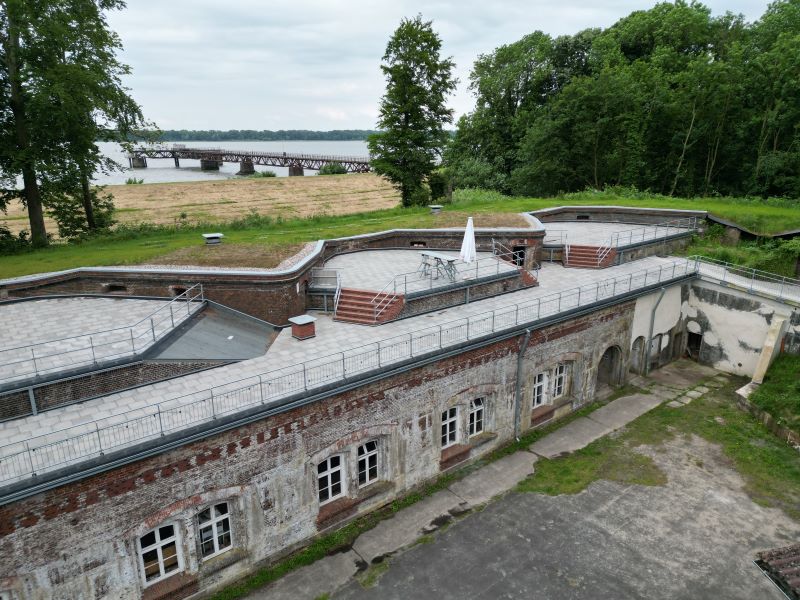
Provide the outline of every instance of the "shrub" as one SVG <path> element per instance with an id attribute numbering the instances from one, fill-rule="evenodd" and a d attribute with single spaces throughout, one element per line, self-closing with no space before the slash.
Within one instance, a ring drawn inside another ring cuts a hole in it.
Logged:
<path id="1" fill-rule="evenodd" d="M 277 176 L 276 172 L 269 170 L 263 171 L 257 171 L 247 177 L 254 178 L 271 178 Z"/>
<path id="2" fill-rule="evenodd" d="M 15 235 L 4 224 L 0 224 L 0 255 L 7 255 L 19 253 L 30 249 L 30 242 L 28 232 L 24 230 Z"/>
<path id="3" fill-rule="evenodd" d="M 428 183 L 432 200 L 444 199 L 449 201 L 451 197 L 450 181 L 448 175 L 441 169 L 430 174 L 428 178 Z"/>
<path id="4" fill-rule="evenodd" d="M 125 183 L 127 185 L 132 185 L 143 184 L 144 182 L 143 178 L 138 178 L 133 177 L 125 179 Z"/>
<path id="5" fill-rule="evenodd" d="M 324 165 L 320 168 L 318 174 L 321 175 L 336 175 L 347 174 L 346 168 L 340 163 L 336 162 L 332 162 Z"/>

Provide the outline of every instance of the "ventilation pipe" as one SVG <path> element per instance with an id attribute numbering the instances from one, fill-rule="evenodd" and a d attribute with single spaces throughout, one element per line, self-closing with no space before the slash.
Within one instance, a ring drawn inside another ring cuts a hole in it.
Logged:
<path id="1" fill-rule="evenodd" d="M 654 324 L 656 312 L 665 293 L 665 287 L 660 287 L 660 293 L 651 312 L 648 340 L 647 341 L 647 346 L 645 367 L 644 371 L 645 375 L 649 374 L 650 368 L 650 358 L 652 347 Z M 659 353 L 661 349 L 659 346 Z"/>

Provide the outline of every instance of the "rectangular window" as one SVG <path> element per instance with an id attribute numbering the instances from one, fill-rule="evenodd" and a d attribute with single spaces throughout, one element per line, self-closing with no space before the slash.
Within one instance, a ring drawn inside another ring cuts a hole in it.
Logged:
<path id="1" fill-rule="evenodd" d="M 358 471 L 358 479 L 359 487 L 363 487 L 378 480 L 378 447 L 377 440 L 371 440 L 359 446 L 357 451 Z"/>
<path id="2" fill-rule="evenodd" d="M 444 411 L 441 416 L 442 420 L 441 429 L 441 447 L 444 449 L 456 443 L 458 427 L 458 407 L 453 407 Z"/>
<path id="3" fill-rule="evenodd" d="M 231 548 L 232 544 L 230 524 L 230 518 L 227 501 L 202 510 L 198 515 L 198 522 L 202 557 L 206 559 L 221 553 Z"/>
<path id="4" fill-rule="evenodd" d="M 470 405 L 469 420 L 468 433 L 470 437 L 478 434 L 484 432 L 484 401 L 481 397 L 471 401 Z"/>
<path id="5" fill-rule="evenodd" d="M 533 409 L 545 403 L 546 381 L 545 373 L 540 373 L 535 375 L 533 383 Z"/>
<path id="6" fill-rule="evenodd" d="M 145 583 L 149 584 L 160 580 L 172 573 L 182 569 L 182 559 L 180 551 L 176 524 L 165 524 L 151 531 L 139 538 L 139 554 Z"/>
<path id="7" fill-rule="evenodd" d="M 320 504 L 324 504 L 328 502 L 344 495 L 345 491 L 343 477 L 343 468 L 342 457 L 338 455 L 329 458 L 323 461 L 318 464 L 318 495 Z"/>
<path id="8" fill-rule="evenodd" d="M 567 376 L 567 368 L 565 363 L 561 363 L 556 366 L 553 372 L 554 383 L 553 386 L 553 398 L 558 398 L 564 395 L 566 390 Z"/>

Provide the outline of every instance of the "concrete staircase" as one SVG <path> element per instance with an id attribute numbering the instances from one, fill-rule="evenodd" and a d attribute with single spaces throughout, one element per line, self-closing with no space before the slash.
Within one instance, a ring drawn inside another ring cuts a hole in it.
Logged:
<path id="1" fill-rule="evenodd" d="M 596 246 L 578 245 L 570 245 L 568 253 L 565 248 L 563 263 L 564 267 L 583 268 L 605 268 L 612 265 L 617 254 L 615 248 L 603 248 L 606 253 L 602 260 L 599 260 L 599 254 L 601 251 L 601 247 Z"/>
<path id="2" fill-rule="evenodd" d="M 373 291 L 342 288 L 337 308 L 334 315 L 334 320 L 362 324 L 372 325 L 385 322 L 395 318 L 401 312 L 404 305 L 404 297 L 400 294 L 389 294 L 385 293 L 377 294 Z M 373 299 L 379 304 L 382 310 L 378 318 L 375 317 L 375 306 Z"/>

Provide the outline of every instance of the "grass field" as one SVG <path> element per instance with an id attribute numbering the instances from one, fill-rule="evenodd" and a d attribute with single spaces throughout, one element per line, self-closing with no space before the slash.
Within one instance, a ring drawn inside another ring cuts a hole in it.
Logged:
<path id="1" fill-rule="evenodd" d="M 78 244 L 55 244 L 51 248 L 10 256 L 0 256 L 0 278 L 85 266 L 126 265 L 148 263 L 272 268 L 293 254 L 306 242 L 396 228 L 461 227 L 469 216 L 474 216 L 476 227 L 525 226 L 525 221 L 517 213 L 546 207 L 570 204 L 594 205 L 613 204 L 625 206 L 708 210 L 719 216 L 765 232 L 775 232 L 800 227 L 800 207 L 787 201 L 767 203 L 742 199 L 683 199 L 628 192 L 586 192 L 547 199 L 510 197 L 479 190 L 458 190 L 440 215 L 432 216 L 426 207 L 399 208 L 394 191 L 374 175 L 348 175 L 331 177 L 281 178 L 174 184 L 147 184 L 116 187 L 127 199 L 117 198 L 121 222 L 146 222 L 153 218 L 163 227 L 136 231 L 128 231 Z M 224 249 L 203 249 L 199 233 L 213 228 L 226 234 Z M 157 201 L 146 199 L 157 189 L 172 190 L 173 195 L 161 213 Z M 191 194 L 194 201 L 188 201 L 181 193 Z M 374 190 L 360 197 L 358 190 Z M 186 218 L 181 220 L 178 211 L 187 212 Z M 197 205 L 194 213 L 186 205 Z M 132 208 L 138 218 L 130 218 Z M 232 203 L 223 202 L 230 195 Z"/>
<path id="2" fill-rule="evenodd" d="M 750 402 L 771 414 L 777 422 L 800 434 L 800 356 L 784 355 L 779 356 L 770 367 L 763 382 L 749 398 Z"/>

